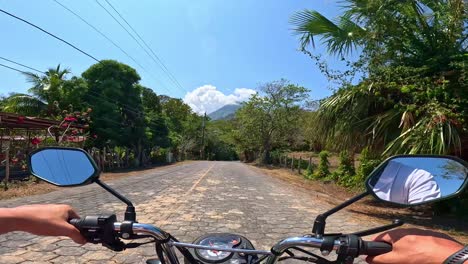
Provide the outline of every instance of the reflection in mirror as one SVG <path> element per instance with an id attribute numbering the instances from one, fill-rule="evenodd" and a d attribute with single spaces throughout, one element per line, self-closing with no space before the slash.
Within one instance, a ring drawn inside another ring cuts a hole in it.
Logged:
<path id="1" fill-rule="evenodd" d="M 378 173 L 370 177 L 368 183 L 372 188 L 373 193 L 382 200 L 405 205 L 433 202 L 456 193 L 463 185 L 467 178 L 467 168 L 459 162 L 445 157 L 436 157 L 407 156 L 405 157 L 397 157 L 388 161 L 385 167 L 381 169 Z"/>
<path id="2" fill-rule="evenodd" d="M 96 173 L 96 170 L 86 154 L 86 153 L 78 149 L 44 149 L 34 153 L 31 157 L 31 172 L 36 176 L 44 180 L 59 186 L 69 186 L 83 184 Z"/>

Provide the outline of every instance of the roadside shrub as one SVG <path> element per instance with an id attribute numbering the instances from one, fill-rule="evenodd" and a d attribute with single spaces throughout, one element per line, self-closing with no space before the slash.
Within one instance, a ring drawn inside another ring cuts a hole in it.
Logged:
<path id="1" fill-rule="evenodd" d="M 271 164 L 276 165 L 280 164 L 280 159 L 282 159 L 284 154 L 282 151 L 278 150 L 274 150 L 270 152 L 271 160 Z"/>
<path id="2" fill-rule="evenodd" d="M 316 171 L 314 172 L 313 177 L 316 178 L 324 178 L 330 175 L 329 167 L 330 165 L 328 160 L 329 154 L 329 152 L 325 151 L 321 151 L 319 154 L 319 164 Z"/>
<path id="3" fill-rule="evenodd" d="M 303 173 L 303 176 L 307 179 L 311 179 L 313 178 L 314 170 L 314 164 L 312 163 L 308 164 L 307 163 L 307 167 Z"/>
<path id="4" fill-rule="evenodd" d="M 332 179 L 342 185 L 349 186 L 350 182 L 354 181 L 355 173 L 356 175 L 354 164 L 354 160 L 352 156 L 348 151 L 344 150 L 339 153 L 340 162 L 339 166 L 336 171 L 331 174 Z"/>
<path id="5" fill-rule="evenodd" d="M 158 148 L 157 150 L 153 150 L 150 154 L 150 157 L 151 163 L 156 164 L 160 164 L 167 163 L 167 154 L 169 150 L 165 148 Z"/>
<path id="6" fill-rule="evenodd" d="M 354 181 L 350 182 L 350 185 L 357 186 L 363 186 L 365 180 L 369 175 L 381 162 L 381 158 L 377 156 L 372 154 L 372 153 L 368 147 L 365 147 L 361 152 L 359 159 L 360 164 L 356 175 L 354 178 Z"/>

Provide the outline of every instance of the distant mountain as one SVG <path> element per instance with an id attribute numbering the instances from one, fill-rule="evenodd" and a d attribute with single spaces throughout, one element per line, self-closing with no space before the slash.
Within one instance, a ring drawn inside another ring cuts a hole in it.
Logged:
<path id="1" fill-rule="evenodd" d="M 226 120 L 233 119 L 236 111 L 242 106 L 238 104 L 228 104 L 230 105 L 226 105 L 215 111 L 207 115 L 209 116 L 211 120 Z"/>

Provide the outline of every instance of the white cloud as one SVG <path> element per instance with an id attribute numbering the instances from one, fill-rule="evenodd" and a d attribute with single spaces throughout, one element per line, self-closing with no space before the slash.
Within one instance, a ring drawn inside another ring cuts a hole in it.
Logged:
<path id="1" fill-rule="evenodd" d="M 206 112 L 208 114 L 220 108 L 225 105 L 234 104 L 248 100 L 256 91 L 251 89 L 243 88 L 236 88 L 234 93 L 227 95 L 220 91 L 213 85 L 204 85 L 186 94 L 183 100 L 196 112 L 202 114 Z"/>

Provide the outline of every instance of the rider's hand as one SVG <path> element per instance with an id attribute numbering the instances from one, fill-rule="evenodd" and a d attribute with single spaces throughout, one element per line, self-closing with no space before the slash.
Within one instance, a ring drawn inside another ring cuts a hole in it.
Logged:
<path id="1" fill-rule="evenodd" d="M 75 218 L 79 218 L 78 214 L 69 205 L 49 204 L 45 204 L 43 205 L 29 205 L 17 207 L 9 209 L 10 215 L 15 222 L 11 231 L 23 231 L 38 235 L 47 236 L 67 236 L 77 243 L 81 244 L 85 244 L 86 240 L 74 226 L 68 223 L 68 220 Z"/>
<path id="2" fill-rule="evenodd" d="M 369 256 L 365 259 L 368 263 L 377 264 L 395 264 L 399 263 L 414 264 L 441 264 L 452 254 L 463 248 L 463 245 L 459 243 L 449 236 L 442 233 L 431 231 L 412 228 L 407 229 L 397 229 L 383 233 L 374 238 L 374 241 L 382 241 L 393 245 L 393 249 L 391 252 L 377 256 Z"/>

